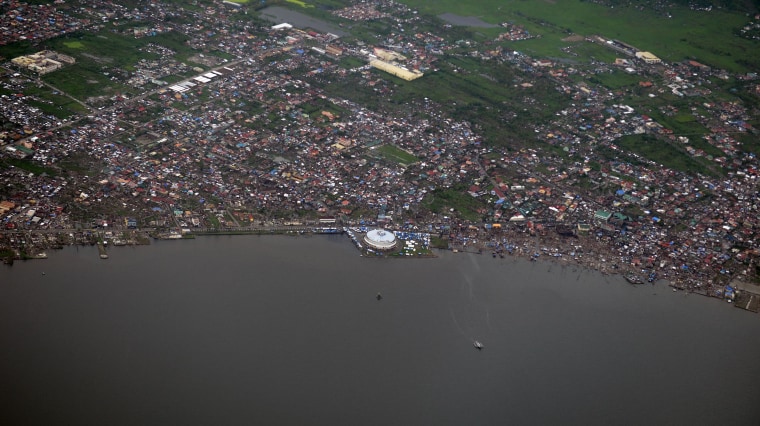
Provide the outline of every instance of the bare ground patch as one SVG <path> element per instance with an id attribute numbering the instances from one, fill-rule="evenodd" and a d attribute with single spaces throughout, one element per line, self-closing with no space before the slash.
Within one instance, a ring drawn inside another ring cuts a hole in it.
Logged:
<path id="1" fill-rule="evenodd" d="M 107 57 L 102 57 L 98 56 L 88 53 L 81 53 L 81 55 L 101 64 L 108 63 L 112 63 L 114 59 Z"/>
<path id="2" fill-rule="evenodd" d="M 585 39 L 584 36 L 578 35 L 571 35 L 573 36 L 569 36 L 562 39 L 562 41 L 567 42 L 577 42 L 582 41 Z"/>

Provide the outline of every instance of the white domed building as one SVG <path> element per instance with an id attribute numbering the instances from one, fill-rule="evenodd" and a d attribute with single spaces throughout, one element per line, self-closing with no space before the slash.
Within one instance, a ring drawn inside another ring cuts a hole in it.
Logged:
<path id="1" fill-rule="evenodd" d="M 390 250 L 396 247 L 397 239 L 392 231 L 381 229 L 375 229 L 368 232 L 364 237 L 364 241 L 367 246 L 374 249 L 383 250 Z"/>

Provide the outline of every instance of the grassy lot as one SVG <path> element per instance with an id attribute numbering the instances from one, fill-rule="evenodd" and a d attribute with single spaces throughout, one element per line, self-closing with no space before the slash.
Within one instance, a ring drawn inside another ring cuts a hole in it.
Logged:
<path id="1" fill-rule="evenodd" d="M 186 36 L 176 33 L 167 33 L 139 39 L 115 33 L 106 29 L 96 34 L 77 33 L 47 41 L 44 48 L 57 51 L 74 57 L 78 62 L 59 71 L 42 76 L 43 80 L 78 99 L 84 100 L 91 96 L 110 95 L 127 92 L 129 88 L 111 80 L 110 76 L 115 73 L 134 70 L 134 65 L 141 59 L 154 59 L 157 55 L 139 51 L 141 47 L 149 43 L 160 44 L 177 52 L 178 60 L 185 60 L 194 52 L 184 44 Z M 12 53 L 25 47 L 20 45 L 10 49 Z"/>
<path id="2" fill-rule="evenodd" d="M 8 45 L 0 46 L 0 58 L 4 58 L 8 60 L 16 57 L 25 55 L 30 54 L 36 52 L 40 50 L 38 46 L 32 46 L 30 42 L 24 41 L 19 41 Z"/>
<path id="3" fill-rule="evenodd" d="M 26 100 L 26 103 L 37 108 L 44 113 L 59 118 L 68 118 L 74 115 L 73 109 L 77 109 L 79 112 L 84 113 L 88 111 L 79 104 L 67 98 L 59 97 L 66 103 L 56 103 L 52 105 L 46 102 L 42 102 L 37 100 Z"/>
<path id="4" fill-rule="evenodd" d="M 366 61 L 361 60 L 354 57 L 344 56 L 338 60 L 337 64 L 347 69 L 359 68 L 360 67 L 366 65 Z"/>
<path id="5" fill-rule="evenodd" d="M 760 139 L 755 135 L 748 133 L 740 133 L 732 135 L 735 139 L 742 143 L 742 151 L 753 153 L 760 156 Z"/>
<path id="6" fill-rule="evenodd" d="M 475 130 L 488 144 L 504 146 L 521 146 L 535 139 L 533 131 L 525 124 L 550 120 L 556 112 L 571 102 L 567 96 L 556 91 L 546 79 L 534 80 L 532 76 L 523 74 L 509 65 L 483 63 L 476 59 L 456 57 L 440 63 L 438 71 L 430 72 L 416 80 L 409 82 L 391 76 L 378 70 L 373 70 L 393 87 L 393 93 L 386 97 L 379 97 L 373 88 L 364 85 L 359 77 L 350 75 L 345 78 L 326 84 L 315 83 L 331 95 L 345 98 L 364 105 L 371 109 L 418 114 L 424 113 L 415 106 L 424 98 L 428 98 L 439 106 L 445 114 L 458 120 L 469 121 L 475 125 Z M 523 79 L 534 84 L 529 88 L 515 87 L 515 79 Z"/>
<path id="7" fill-rule="evenodd" d="M 637 97 L 626 99 L 625 103 L 633 107 L 642 114 L 646 114 L 659 123 L 672 130 L 677 135 L 687 136 L 690 139 L 689 144 L 695 148 L 704 150 L 707 155 L 711 155 L 715 157 L 719 157 L 725 155 L 722 151 L 706 142 L 701 136 L 708 133 L 708 130 L 697 121 L 695 116 L 690 111 L 690 101 L 675 96 L 670 94 L 663 94 L 655 98 L 641 97 Z M 665 114 L 660 108 L 664 106 L 672 106 L 678 109 L 678 112 L 672 115 Z M 710 112 L 701 111 L 702 114 L 710 115 Z"/>
<path id="8" fill-rule="evenodd" d="M 82 42 L 77 40 L 72 40 L 70 41 L 66 41 L 62 43 L 68 48 L 71 49 L 84 49 L 86 45 Z"/>
<path id="9" fill-rule="evenodd" d="M 693 137 L 705 134 L 708 132 L 706 128 L 696 121 L 696 118 L 688 112 L 680 112 L 672 116 L 668 116 L 663 114 L 658 111 L 651 111 L 650 116 L 658 122 L 671 129 L 676 135 L 685 135 Z"/>
<path id="10" fill-rule="evenodd" d="M 44 173 L 50 176 L 56 176 L 57 172 L 53 169 L 39 165 L 31 160 L 27 159 L 7 158 L 0 160 L 0 168 L 5 169 L 9 168 L 11 166 L 16 167 L 34 174 L 36 175 L 40 175 Z"/>
<path id="11" fill-rule="evenodd" d="M 184 51 L 188 50 L 184 45 L 186 36 L 176 33 L 166 33 L 151 37 L 135 38 L 129 35 L 124 35 L 113 32 L 108 28 L 95 34 L 85 33 L 77 33 L 51 40 L 47 43 L 46 48 L 74 56 L 78 61 L 84 57 L 104 66 L 126 67 L 128 69 L 140 59 L 156 59 L 157 55 L 149 53 L 139 52 L 140 48 L 150 43 L 159 44 L 176 51 Z M 116 27 L 118 31 L 124 28 Z"/>
<path id="12" fill-rule="evenodd" d="M 449 62 L 440 64 L 439 70 L 428 74 L 421 78 L 411 82 L 398 81 L 398 85 L 392 97 L 393 101 L 401 104 L 410 103 L 426 97 L 441 105 L 450 116 L 477 124 L 477 130 L 489 144 L 502 145 L 510 145 L 533 137 L 532 131 L 524 124 L 548 120 L 557 111 L 563 108 L 570 101 L 563 95 L 552 89 L 549 82 L 542 79 L 531 81 L 535 86 L 528 88 L 519 88 L 514 85 L 515 78 L 533 79 L 506 65 L 484 64 L 473 58 L 451 58 Z"/>
<path id="13" fill-rule="evenodd" d="M 604 73 L 596 74 L 588 79 L 593 83 L 600 84 L 608 89 L 615 90 L 627 87 L 634 87 L 638 85 L 640 81 L 645 81 L 646 79 L 641 76 L 633 74 L 629 74 L 621 70 L 614 69 L 612 73 Z"/>
<path id="14" fill-rule="evenodd" d="M 304 103 L 299 106 L 304 113 L 309 115 L 313 118 L 320 116 L 322 111 L 327 111 L 339 117 L 349 114 L 349 111 L 327 100 L 319 98 L 316 98 Z"/>
<path id="15" fill-rule="evenodd" d="M 374 151 L 378 153 L 383 157 L 390 161 L 404 165 L 409 165 L 417 162 L 419 159 L 413 155 L 393 145 L 386 144 L 378 147 Z"/>
<path id="16" fill-rule="evenodd" d="M 615 59 L 621 56 L 620 54 L 598 43 L 590 43 L 586 41 L 579 41 L 577 42 L 569 43 L 568 46 L 570 46 L 572 52 L 578 55 L 577 59 L 581 61 L 592 59 L 607 63 L 614 63 Z"/>
<path id="17" fill-rule="evenodd" d="M 670 61 L 679 61 L 692 57 L 701 62 L 714 66 L 734 71 L 747 71 L 760 68 L 760 50 L 755 42 L 734 36 L 732 31 L 746 24 L 748 17 L 742 13 L 734 13 L 716 9 L 710 12 L 692 11 L 685 7 L 672 7 L 672 18 L 650 10 L 639 10 L 634 7 L 618 6 L 613 9 L 589 2 L 578 0 L 546 1 L 524 1 L 480 0 L 476 1 L 442 0 L 433 2 L 422 0 L 403 0 L 402 2 L 427 13 L 434 14 L 449 12 L 464 16 L 476 16 L 490 23 L 511 22 L 523 24 L 529 31 L 542 34 L 543 38 L 526 41 L 525 46 L 545 53 L 556 52 L 561 42 L 562 34 L 576 33 L 583 35 L 597 34 L 607 37 L 621 40 Z"/>
<path id="18" fill-rule="evenodd" d="M 287 3 L 295 4 L 304 8 L 312 8 L 315 6 L 314 5 L 306 3 L 306 2 L 299 0 L 286 0 Z"/>
<path id="19" fill-rule="evenodd" d="M 321 79 L 310 80 L 309 83 L 323 90 L 330 96 L 338 97 L 348 99 L 367 107 L 369 109 L 378 110 L 381 104 L 385 103 L 385 100 L 375 92 L 373 88 L 367 85 L 363 77 L 357 73 L 349 73 L 342 78 L 329 80 Z"/>
<path id="20" fill-rule="evenodd" d="M 630 135 L 619 139 L 616 144 L 627 151 L 637 153 L 668 168 L 689 173 L 700 173 L 708 175 L 715 175 L 715 169 L 717 169 L 709 160 L 699 157 L 692 157 L 684 150 L 679 146 L 649 135 Z"/>
<path id="21" fill-rule="evenodd" d="M 363 41 L 367 43 L 373 44 L 377 42 L 379 36 L 388 36 L 392 31 L 392 27 L 386 22 L 382 20 L 376 20 L 374 21 L 362 22 L 361 25 L 350 23 L 347 28 L 355 38 Z M 335 21 L 335 18 L 321 17 L 319 18 L 331 21 Z"/>
<path id="22" fill-rule="evenodd" d="M 68 118 L 77 113 L 84 114 L 88 112 L 85 107 L 68 97 L 53 91 L 46 87 L 39 87 L 30 85 L 24 91 L 24 95 L 34 96 L 42 101 L 27 99 L 25 102 L 38 108 L 46 114 L 52 115 L 58 118 Z"/>
<path id="23" fill-rule="evenodd" d="M 79 61 L 78 63 L 64 70 L 48 74 L 42 77 L 44 81 L 78 99 L 83 100 L 93 96 L 110 96 L 128 91 L 128 87 L 111 81 L 102 71 L 99 71 L 96 64 Z"/>
<path id="24" fill-rule="evenodd" d="M 446 249 L 448 248 L 448 238 L 441 238 L 437 236 L 431 236 L 430 243 L 431 248 Z"/>
<path id="25" fill-rule="evenodd" d="M 99 166 L 93 163 L 92 159 L 88 155 L 78 152 L 70 155 L 58 163 L 61 168 L 68 173 L 72 173 L 80 175 L 86 175 L 90 177 L 96 176 L 99 172 Z"/>
<path id="26" fill-rule="evenodd" d="M 572 66 L 580 64 L 586 64 L 593 60 L 609 63 L 613 63 L 615 59 L 621 55 L 601 44 L 588 42 L 584 40 L 574 41 L 566 41 L 568 33 L 550 28 L 542 28 L 537 32 L 532 30 L 532 34 L 541 34 L 540 38 L 525 40 L 500 42 L 505 49 L 519 51 L 534 57 L 543 58 L 549 58 L 560 61 L 568 66 Z"/>
<path id="27" fill-rule="evenodd" d="M 452 188 L 443 190 L 439 189 L 428 194 L 422 201 L 422 206 L 435 213 L 442 213 L 449 214 L 452 207 L 457 215 L 467 220 L 478 221 L 482 219 L 482 215 L 477 211 L 485 207 L 485 203 L 480 199 L 472 197 L 466 192 L 467 188 L 463 185 L 458 185 Z"/>

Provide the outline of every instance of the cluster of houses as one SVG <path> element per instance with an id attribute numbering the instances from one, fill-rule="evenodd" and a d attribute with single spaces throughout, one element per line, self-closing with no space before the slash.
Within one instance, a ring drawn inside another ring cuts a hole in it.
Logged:
<path id="1" fill-rule="evenodd" d="M 49 4 L 32 4 L 15 0 L 5 0 L 0 3 L 3 12 L 0 16 L 0 45 L 21 41 L 38 42 L 78 30 L 88 23 L 87 19 L 83 21 L 59 10 L 58 6 L 64 1 L 57 0 Z"/>
<path id="2" fill-rule="evenodd" d="M 221 7 L 213 13 L 191 12 L 196 19 L 175 24 L 200 51 L 220 50 L 236 59 L 189 72 L 158 46 L 151 47 L 165 58 L 139 63 L 125 81 L 146 91 L 136 102 L 119 95 L 105 100 L 101 109 L 62 127 L 32 109 L 24 112 L 41 118 L 23 123 L 24 132 L 6 146 L 51 171 L 74 158 L 85 158 L 99 175 L 71 174 L 66 178 L 15 168 L 0 170 L 0 185 L 13 185 L 3 200 L 0 223 L 7 228 L 34 230 L 75 227 L 71 219 L 96 216 L 98 227 L 233 227 L 274 220 L 293 222 L 326 216 L 398 226 L 441 220 L 420 207 L 431 193 L 460 186 L 483 205 L 479 213 L 493 239 L 509 229 L 525 230 L 529 234 L 586 234 L 607 251 L 617 265 L 644 267 L 682 278 L 684 285 L 697 287 L 708 278 L 758 256 L 757 159 L 743 148 L 735 133 L 755 132 L 748 109 L 738 102 L 703 102 L 698 95 L 720 71 L 695 63 L 665 64 L 648 55 L 621 61 L 618 66 L 641 74 L 651 84 L 637 87 L 637 96 L 656 97 L 677 90 L 696 103 L 690 114 L 707 130 L 701 139 L 675 133 L 664 124 L 624 102 L 634 89 L 607 89 L 589 77 L 617 70 L 615 64 L 594 64 L 590 70 L 505 49 L 487 55 L 489 59 L 512 64 L 523 73 L 519 91 L 545 78 L 570 100 L 550 121 L 525 123 L 550 150 L 489 148 L 471 123 L 445 116 L 433 102 L 413 100 L 408 115 L 381 112 L 329 93 L 329 85 L 349 76 L 381 97 L 391 89 L 387 76 L 363 66 L 350 69 L 338 63 L 342 56 L 408 64 L 407 72 L 429 68 L 451 44 L 435 34 L 396 30 L 373 47 L 353 45 L 329 35 L 284 26 L 227 31 L 230 8 Z M 626 135 L 645 135 L 679 147 L 697 159 L 703 157 L 718 167 L 731 166 L 729 175 L 718 177 L 673 170 L 634 152 L 627 152 L 616 143 Z M 486 229 L 477 221 L 465 224 L 451 239 L 459 242 Z M 147 15 L 147 10 L 131 11 L 110 5 L 114 12 L 107 18 Z M 162 5 L 156 12 L 167 16 L 182 12 L 173 5 Z M 3 84 L 20 85 L 24 77 L 4 76 Z M 184 77 L 167 85 L 160 80 L 177 72 Z M 23 98 L 5 96 L 2 105 L 23 102 Z M 631 46 L 603 41 L 618 50 L 631 50 Z M 351 9 L 358 17 L 367 8 Z M 662 115 L 679 113 L 665 108 Z"/>
<path id="3" fill-rule="evenodd" d="M 438 117 L 441 123 L 411 121 L 405 118 L 385 117 L 344 100 L 329 98 L 305 82 L 290 77 L 288 71 L 305 67 L 323 70 L 320 76 L 343 70 L 324 61 L 324 57 L 299 53 L 295 43 L 278 44 L 287 34 L 273 33 L 271 40 L 261 42 L 259 51 L 244 63 L 203 73 L 160 90 L 154 96 L 134 105 L 120 104 L 70 129 L 52 131 L 29 140 L 34 158 L 52 167 L 75 152 L 86 151 L 92 160 L 107 163 L 106 179 L 73 181 L 67 190 L 83 208 L 116 196 L 126 196 L 127 204 L 148 212 L 137 216 L 153 218 L 142 225 L 183 221 L 198 226 L 215 224 L 220 207 L 248 207 L 260 211 L 311 211 L 316 214 L 335 213 L 350 214 L 359 208 L 388 220 L 405 209 L 418 205 L 426 193 L 440 185 L 447 186 L 476 166 L 472 160 L 481 141 L 467 125 Z M 416 164 L 398 164 L 375 153 L 385 145 L 398 146 L 420 159 Z M 140 129 L 127 145 L 103 143 L 123 131 L 126 122 Z M 173 207 L 189 196 L 200 205 L 192 210 Z M 165 109 L 160 119 L 144 121 L 148 109 Z M 286 59 L 265 62 L 275 49 L 288 53 Z M 257 105 L 270 113 L 250 115 L 245 104 Z M 315 116 L 305 113 L 315 103 L 323 106 Z M 405 174 L 411 166 L 419 177 L 410 182 Z M 16 225 L 36 229 L 40 222 L 23 222 Z M 284 137 L 280 123 L 293 130 Z M 263 130 L 274 122 L 279 127 Z M 230 213 L 228 219 L 240 219 Z"/>
<path id="4" fill-rule="evenodd" d="M 333 14 L 342 18 L 353 21 L 366 21 L 387 18 L 391 16 L 391 15 L 378 9 L 378 5 L 374 3 L 358 3 L 348 7 L 334 11 Z"/>

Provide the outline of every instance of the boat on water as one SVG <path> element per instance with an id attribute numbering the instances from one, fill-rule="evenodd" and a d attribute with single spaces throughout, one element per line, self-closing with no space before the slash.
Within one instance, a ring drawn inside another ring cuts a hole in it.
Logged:
<path id="1" fill-rule="evenodd" d="M 476 341 L 473 342 L 474 347 L 479 350 L 482 350 L 483 348 L 483 347 L 482 343 L 476 340 Z"/>
<path id="2" fill-rule="evenodd" d="M 642 278 L 636 275 L 626 275 L 625 278 L 630 284 L 642 284 L 643 282 Z"/>
<path id="3" fill-rule="evenodd" d="M 381 301 L 383 297 L 381 294 L 382 293 L 377 293 L 376 298 L 379 302 L 380 299 Z"/>

